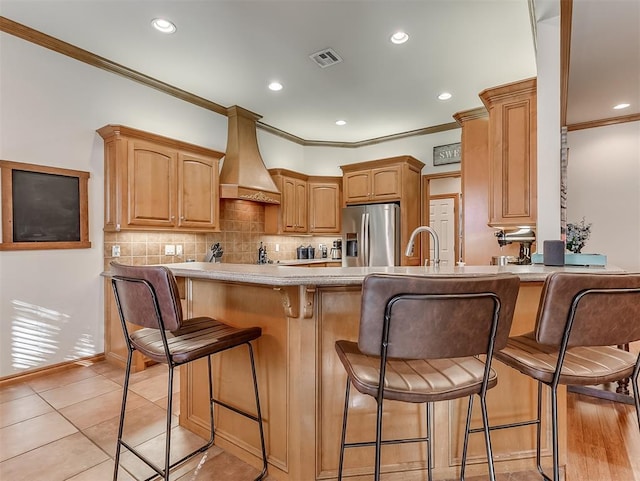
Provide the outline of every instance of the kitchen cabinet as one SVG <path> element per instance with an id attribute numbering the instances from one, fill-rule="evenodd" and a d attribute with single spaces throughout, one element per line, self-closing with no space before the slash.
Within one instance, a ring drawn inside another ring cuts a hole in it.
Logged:
<path id="1" fill-rule="evenodd" d="M 307 233 L 308 227 L 308 215 L 307 182 L 308 176 L 300 173 L 284 169 L 270 169 L 269 171 L 275 184 L 281 193 L 281 203 L 279 206 L 275 205 L 269 205 L 265 206 L 265 233 L 269 234 L 292 233 Z"/>
<path id="2" fill-rule="evenodd" d="M 341 208 L 341 178 L 337 177 L 311 176 L 285 169 L 270 169 L 269 171 L 282 196 L 280 205 L 265 205 L 265 233 L 270 234 L 296 233 L 300 234 L 313 233 L 339 233 L 341 228 L 340 222 Z"/>
<path id="3" fill-rule="evenodd" d="M 215 151 L 172 139 L 118 125 L 108 125 L 98 130 L 105 143 L 105 231 L 144 230 L 219 231 L 219 160 L 225 153 Z"/>
<path id="4" fill-rule="evenodd" d="M 401 194 L 402 165 L 393 163 L 392 164 L 368 169 L 347 170 L 343 169 L 344 175 L 344 191 L 346 204 L 377 202 L 384 202 L 400 200 Z"/>
<path id="5" fill-rule="evenodd" d="M 507 228 L 525 225 L 534 227 L 537 220 L 537 106 L 536 79 L 534 78 L 485 90 L 479 94 L 489 113 L 489 130 L 488 135 L 489 157 L 489 215 L 488 224 L 493 227 Z"/>
<path id="6" fill-rule="evenodd" d="M 309 203 L 309 232 L 318 234 L 327 233 L 340 233 L 341 229 L 341 189 L 342 179 L 339 177 L 327 177 L 311 176 L 308 181 Z"/>
<path id="7" fill-rule="evenodd" d="M 402 255 L 401 265 L 420 265 L 421 247 L 416 245 L 410 257 L 403 255 L 411 233 L 421 222 L 421 173 L 424 163 L 411 156 L 399 156 L 340 166 L 343 172 L 344 205 L 373 203 L 396 202 L 400 205 L 400 232 Z"/>
<path id="8" fill-rule="evenodd" d="M 489 214 L 490 165 L 488 140 L 489 132 L 489 115 L 485 107 L 476 109 L 459 112 L 453 116 L 461 127 L 461 175 L 463 236 L 462 237 L 462 259 L 468 265 L 490 265 L 492 256 L 505 255 L 518 255 L 518 243 L 500 247 L 495 236 L 496 229 L 488 226 Z"/>

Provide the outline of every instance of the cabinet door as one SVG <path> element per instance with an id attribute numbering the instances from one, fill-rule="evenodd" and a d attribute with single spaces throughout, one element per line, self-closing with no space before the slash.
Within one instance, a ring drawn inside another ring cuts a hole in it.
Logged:
<path id="1" fill-rule="evenodd" d="M 218 201 L 218 159 L 206 158 L 186 153 L 179 153 L 178 158 L 178 209 L 179 215 L 178 226 L 185 227 L 216 228 L 218 221 L 219 206 Z"/>
<path id="2" fill-rule="evenodd" d="M 174 227 L 176 223 L 176 172 L 177 152 L 173 150 L 142 141 L 136 140 L 129 140 L 128 144 L 127 167 L 127 225 L 132 226 L 143 226 Z"/>
<path id="3" fill-rule="evenodd" d="M 512 227 L 526 225 L 535 226 L 537 218 L 537 84 L 534 78 L 497 87 L 483 91 L 480 96 L 489 113 L 489 154 L 490 164 L 489 225 L 493 227 Z"/>
<path id="4" fill-rule="evenodd" d="M 296 180 L 295 191 L 295 196 L 296 226 L 296 232 L 308 232 L 308 210 L 307 187 L 307 181 Z"/>
<path id="5" fill-rule="evenodd" d="M 309 182 L 309 231 L 313 233 L 336 233 L 340 232 L 340 189 L 338 183 L 315 183 Z"/>
<path id="6" fill-rule="evenodd" d="M 537 220 L 536 209 L 537 198 L 536 193 L 536 123 L 534 99 L 519 99 L 511 103 L 497 107 L 490 112 L 496 116 L 492 132 L 494 141 L 492 145 L 502 146 L 493 151 L 491 167 L 492 185 L 490 224 L 496 226 L 519 225 L 535 225 Z"/>
<path id="7" fill-rule="evenodd" d="M 371 200 L 398 200 L 401 196 L 401 171 L 400 173 L 401 165 L 374 169 L 371 170 Z"/>
<path id="8" fill-rule="evenodd" d="M 363 170 L 365 171 L 360 171 L 345 173 L 344 178 L 344 187 L 345 203 L 358 203 L 367 202 L 370 200 L 371 190 L 371 170 Z"/>
<path id="9" fill-rule="evenodd" d="M 295 178 L 282 177 L 282 201 L 281 210 L 282 220 L 282 230 L 285 232 L 307 232 L 307 187 L 306 182 Z"/>

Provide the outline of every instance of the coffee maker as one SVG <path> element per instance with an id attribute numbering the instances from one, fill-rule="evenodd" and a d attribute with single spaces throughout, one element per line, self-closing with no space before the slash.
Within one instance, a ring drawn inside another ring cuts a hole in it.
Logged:
<path id="1" fill-rule="evenodd" d="M 333 260 L 341 260 L 342 258 L 342 239 L 337 239 L 333 241 L 333 248 L 332 246 L 330 253 L 332 261 Z"/>
<path id="2" fill-rule="evenodd" d="M 534 241 L 535 243 L 535 233 L 529 228 L 520 228 L 517 230 L 506 232 L 503 229 L 495 233 L 500 246 L 504 246 L 516 242 L 520 243 L 519 256 L 515 264 L 522 264 L 526 265 L 531 264 L 531 246 Z"/>

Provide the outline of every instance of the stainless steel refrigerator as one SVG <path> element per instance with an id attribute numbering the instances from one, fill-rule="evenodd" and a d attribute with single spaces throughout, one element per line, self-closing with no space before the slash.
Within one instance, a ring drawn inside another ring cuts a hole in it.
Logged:
<path id="1" fill-rule="evenodd" d="M 343 208 L 342 215 L 342 267 L 391 266 L 400 265 L 401 257 L 400 234 L 400 213 L 398 204 L 368 204 Z"/>

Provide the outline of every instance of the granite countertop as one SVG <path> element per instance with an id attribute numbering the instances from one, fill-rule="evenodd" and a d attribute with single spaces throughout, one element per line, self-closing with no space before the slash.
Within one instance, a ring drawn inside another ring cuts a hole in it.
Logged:
<path id="1" fill-rule="evenodd" d="M 371 267 L 367 268 L 351 267 L 298 267 L 294 269 L 291 265 L 267 264 L 263 265 L 194 262 L 186 263 L 165 264 L 177 276 L 199 279 L 207 279 L 276 286 L 305 285 L 359 285 L 367 274 L 378 273 L 416 275 L 479 275 L 509 272 L 517 274 L 523 282 L 542 282 L 551 272 L 618 273 L 625 271 L 615 266 L 591 267 L 566 266 L 562 267 L 552 267 L 541 265 L 471 266 L 439 267 Z"/>

